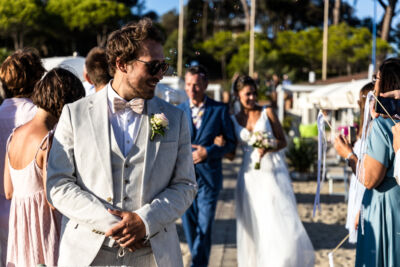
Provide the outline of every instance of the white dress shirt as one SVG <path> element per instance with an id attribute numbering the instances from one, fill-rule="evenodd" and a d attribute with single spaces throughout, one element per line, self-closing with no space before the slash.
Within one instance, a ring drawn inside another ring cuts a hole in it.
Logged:
<path id="1" fill-rule="evenodd" d="M 189 101 L 192 114 L 192 121 L 196 129 L 199 130 L 201 126 L 202 122 L 202 118 L 204 114 L 205 110 L 205 104 L 207 100 L 207 97 L 205 97 L 202 103 L 201 102 L 199 106 L 194 105 L 190 100 L 190 103 Z"/>
<path id="2" fill-rule="evenodd" d="M 113 89 L 110 82 L 107 86 L 107 90 L 109 111 L 109 116 L 110 122 L 113 128 L 115 138 L 118 145 L 122 153 L 126 157 L 135 142 L 139 132 L 140 123 L 143 115 L 133 112 L 131 108 L 127 108 L 123 111 L 116 112 L 114 108 L 114 97 L 123 100 L 124 102 L 128 102 L 117 94 Z"/>

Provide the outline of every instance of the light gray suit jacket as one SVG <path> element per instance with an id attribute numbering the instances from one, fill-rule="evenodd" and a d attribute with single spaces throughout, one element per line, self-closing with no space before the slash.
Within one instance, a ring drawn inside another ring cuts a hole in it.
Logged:
<path id="1" fill-rule="evenodd" d="M 110 124 L 108 116 L 107 89 L 65 106 L 62 112 L 54 137 L 49 157 L 47 175 L 47 195 L 50 202 L 63 214 L 59 262 L 59 266 L 89 266 L 100 249 L 105 238 L 103 234 L 121 219 L 110 214 L 107 210 L 113 198 L 113 182 L 110 155 Z M 158 266 L 182 266 L 182 258 L 174 221 L 180 217 L 191 204 L 197 191 L 191 151 L 190 135 L 185 115 L 177 108 L 158 98 L 147 100 L 147 114 L 143 118 L 150 124 L 150 114 L 164 113 L 169 120 L 169 128 L 164 136 L 156 136 L 155 140 L 150 142 L 150 130 L 146 144 L 137 144 L 145 147 L 145 158 L 142 188 L 137 188 L 141 193 L 141 207 L 136 211 L 148 224 L 151 247 Z"/>

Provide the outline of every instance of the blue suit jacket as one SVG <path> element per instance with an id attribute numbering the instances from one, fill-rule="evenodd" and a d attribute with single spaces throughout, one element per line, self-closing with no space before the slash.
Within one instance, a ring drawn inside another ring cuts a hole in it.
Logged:
<path id="1" fill-rule="evenodd" d="M 189 100 L 177 106 L 182 109 L 187 117 L 191 135 L 192 144 L 200 145 L 205 147 L 207 151 L 207 158 L 202 162 L 195 165 L 196 176 L 199 181 L 199 185 L 204 183 L 214 190 L 220 190 L 222 186 L 222 158 L 226 153 L 231 152 L 235 149 L 236 141 L 232 122 L 230 118 L 227 105 L 217 102 L 210 98 L 207 98 L 205 105 L 205 110 L 202 119 L 201 127 L 197 131 L 193 124 L 191 111 Z M 220 135 L 222 134 L 226 142 L 225 146 L 221 147 L 214 144 L 215 137 Z"/>

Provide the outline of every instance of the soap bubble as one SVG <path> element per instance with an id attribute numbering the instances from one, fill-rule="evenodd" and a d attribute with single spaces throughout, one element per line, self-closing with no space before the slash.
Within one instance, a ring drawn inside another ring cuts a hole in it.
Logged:
<path id="1" fill-rule="evenodd" d="M 175 48 L 171 48 L 169 51 L 170 54 L 172 55 L 176 55 L 177 54 L 177 50 Z"/>

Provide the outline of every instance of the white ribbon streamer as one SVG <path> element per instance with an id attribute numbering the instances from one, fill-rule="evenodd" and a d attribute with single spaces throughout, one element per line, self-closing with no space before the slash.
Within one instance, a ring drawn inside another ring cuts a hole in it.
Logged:
<path id="1" fill-rule="evenodd" d="M 329 252 L 331 253 L 328 253 L 329 265 L 329 267 L 334 267 L 333 252 Z"/>
<path id="2" fill-rule="evenodd" d="M 373 93 L 374 92 L 370 91 L 367 96 L 367 98 L 365 104 L 364 115 L 364 120 L 361 139 L 360 151 L 360 155 L 358 158 L 357 166 L 356 171 L 356 176 L 359 181 L 364 185 L 365 183 L 364 172 L 364 168 L 362 167 L 364 162 L 364 155 L 366 154 L 367 144 L 366 140 L 369 133 L 370 124 L 372 120 L 372 118 L 370 112 L 370 106 L 371 102 L 374 98 Z"/>
<path id="3" fill-rule="evenodd" d="M 370 91 L 367 96 L 363 117 L 364 117 L 363 124 L 362 134 L 360 142 L 360 153 L 358 159 L 356 170 L 356 179 L 363 185 L 365 185 L 365 169 L 363 168 L 364 162 L 364 157 L 366 153 L 367 148 L 367 144 L 366 140 L 369 134 L 370 127 L 372 120 L 371 112 L 370 109 L 374 99 L 373 91 Z M 355 190 L 356 194 L 354 198 L 354 203 L 361 202 L 357 200 L 363 197 L 360 192 L 364 192 L 362 190 L 358 190 L 357 186 L 362 186 L 358 183 L 355 183 L 356 187 Z M 359 225 L 361 226 L 361 230 L 362 234 L 364 233 L 363 206 L 360 206 L 360 219 Z"/>
<path id="4" fill-rule="evenodd" d="M 315 216 L 316 208 L 320 209 L 320 191 L 322 186 L 325 179 L 325 164 L 327 145 L 326 146 L 325 125 L 325 119 L 323 114 L 320 110 L 317 117 L 318 137 L 318 152 L 317 175 L 317 188 L 316 193 L 313 210 L 313 217 Z M 321 174 L 321 164 L 322 166 L 322 177 Z M 331 129 L 332 131 L 335 129 Z"/>

